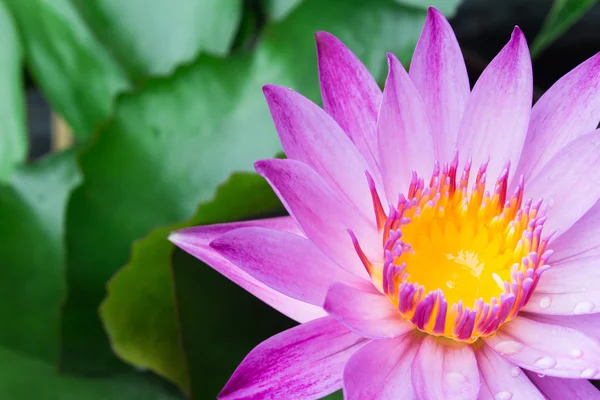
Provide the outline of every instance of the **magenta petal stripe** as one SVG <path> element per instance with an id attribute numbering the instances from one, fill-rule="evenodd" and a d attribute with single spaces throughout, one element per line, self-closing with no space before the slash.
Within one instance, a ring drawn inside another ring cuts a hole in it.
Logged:
<path id="1" fill-rule="evenodd" d="M 326 32 L 316 32 L 316 38 L 320 84 L 324 108 L 337 122 L 350 138 L 367 162 L 372 171 L 379 177 L 379 170 L 377 158 L 377 139 L 376 135 L 377 117 L 382 97 L 382 93 L 375 80 L 356 56 L 337 38 Z"/>
<path id="2" fill-rule="evenodd" d="M 267 179 L 284 204 L 289 213 L 294 217 L 302 229 L 310 240 L 341 267 L 357 276 L 368 278 L 366 271 L 360 260 L 356 255 L 353 244 L 347 229 L 351 229 L 359 239 L 364 240 L 365 246 L 370 255 L 374 253 L 379 246 L 379 236 L 375 226 L 369 222 L 338 194 L 313 170 L 307 165 L 297 161 L 272 159 L 260 161 L 255 164 L 257 172 Z"/>
<path id="3" fill-rule="evenodd" d="M 486 343 L 499 354 L 511 362 L 521 367 L 544 375 L 568 378 L 592 378 L 599 374 L 600 364 L 600 343 L 596 340 L 575 329 L 569 327 L 542 322 L 519 315 L 516 319 L 505 325 L 493 336 L 484 339 Z"/>
<path id="4" fill-rule="evenodd" d="M 329 185 L 346 198 L 371 220 L 375 217 L 372 206 L 372 201 L 367 181 L 365 177 L 365 171 L 369 171 L 376 180 L 379 174 L 372 171 L 362 156 L 352 142 L 331 116 L 316 105 L 301 95 L 289 89 L 272 85 L 266 85 L 263 90 L 277 130 L 287 157 L 305 163 L 315 170 Z"/>
<path id="5" fill-rule="evenodd" d="M 484 346 L 475 351 L 479 369 L 482 385 L 480 391 L 479 400 L 510 400 L 514 399 L 533 400 L 544 400 L 543 396 L 532 382 L 528 379 L 523 370 L 503 358 L 488 347 Z"/>
<path id="6" fill-rule="evenodd" d="M 290 233 L 258 227 L 249 227 L 235 230 L 223 235 L 211 242 L 210 247 L 214 249 L 224 257 L 263 283 L 279 292 L 296 299 L 318 306 L 322 306 L 329 287 L 336 282 L 345 282 L 349 284 L 361 284 L 363 280 L 352 275 L 339 267 L 319 250 L 314 245 L 310 240 Z"/>
<path id="7" fill-rule="evenodd" d="M 547 162 L 572 140 L 597 128 L 600 120 L 600 52 L 578 66 L 553 85 L 538 101 L 533 108 L 522 159 L 519 165 L 518 174 L 524 174 L 526 179 L 535 176 L 544 166 Z"/>
<path id="8" fill-rule="evenodd" d="M 419 94 L 404 68 L 393 54 L 388 54 L 389 73 L 386 81 L 382 103 L 378 121 L 378 133 L 380 164 L 385 191 L 390 204 L 396 204 L 400 193 L 405 193 L 411 181 L 413 170 L 421 176 L 430 176 L 433 169 L 434 162 L 433 139 L 430 130 L 426 108 Z"/>
<path id="9" fill-rule="evenodd" d="M 390 338 L 400 336 L 414 329 L 413 325 L 401 318 L 398 309 L 384 296 L 372 287 L 370 291 L 364 289 L 354 288 L 342 283 L 338 283 L 330 287 L 323 307 L 328 313 L 352 330 L 364 337 L 373 338 Z"/>
<path id="10" fill-rule="evenodd" d="M 259 345 L 250 352 L 235 371 L 218 398 L 222 400 L 247 399 L 319 399 L 341 388 L 343 368 L 349 358 L 368 341 L 351 332 L 332 318 L 325 317 L 290 329 L 272 337 Z"/>
<path id="11" fill-rule="evenodd" d="M 424 102 L 431 125 L 437 160 L 447 161 L 453 158 L 456 147 L 459 127 L 470 92 L 470 85 L 464 60 L 458 43 L 450 25 L 443 15 L 434 8 L 429 8 L 425 26 L 416 47 L 410 66 L 409 74 Z"/>
<path id="12" fill-rule="evenodd" d="M 599 391 L 588 381 L 584 379 L 570 379 L 550 377 L 545 376 L 541 377 L 538 374 L 530 372 L 525 372 L 529 378 L 546 397 L 551 400 L 562 400 L 566 399 L 571 400 L 588 400 L 600 398 Z"/>
<path id="13" fill-rule="evenodd" d="M 168 239 L 182 249 L 206 263 L 223 275 L 277 310 L 298 322 L 306 322 L 326 315 L 322 308 L 289 297 L 267 286 L 227 260 L 209 247 L 209 243 L 220 235 L 239 228 L 252 226 L 265 227 L 290 232 L 300 233 L 293 219 L 289 217 L 276 218 L 207 226 L 202 226 L 184 229 L 171 234 Z"/>
<path id="14" fill-rule="evenodd" d="M 411 400 L 415 398 L 411 378 L 411 366 L 417 354 L 421 339 L 413 334 L 408 334 L 401 337 L 373 341 L 363 347 L 350 358 L 344 370 L 343 376 L 344 386 L 344 400 Z"/>
<path id="15" fill-rule="evenodd" d="M 458 343 L 430 336 L 426 336 L 423 340 L 416 358 L 412 367 L 412 381 L 418 399 L 423 400 L 434 399 L 457 400 L 477 400 L 481 383 L 476 359 L 472 347 L 464 343 Z"/>
<path id="16" fill-rule="evenodd" d="M 459 132 L 458 141 L 458 149 L 463 157 L 472 157 L 473 165 L 478 166 L 489 160 L 487 171 L 488 176 L 495 177 L 499 175 L 509 162 L 511 166 L 511 176 L 520 158 L 529 120 L 533 87 L 531 62 L 526 40 L 520 29 L 515 27 L 510 41 L 485 69 L 475 85 L 469 98 Z"/>

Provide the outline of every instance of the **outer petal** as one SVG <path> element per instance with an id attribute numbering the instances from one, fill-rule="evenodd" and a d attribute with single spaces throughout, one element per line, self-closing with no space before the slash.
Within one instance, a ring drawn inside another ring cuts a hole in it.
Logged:
<path id="1" fill-rule="evenodd" d="M 535 199 L 543 198 L 549 208 L 547 213 L 548 219 L 544 226 L 546 232 L 558 231 L 559 236 L 565 232 L 583 216 L 600 198 L 600 137 L 600 129 L 579 137 L 560 151 L 553 159 L 548 162 L 542 171 L 525 186 L 526 195 Z"/>
<path id="2" fill-rule="evenodd" d="M 479 400 L 502 400 L 507 399 L 522 400 L 543 400 L 544 398 L 537 388 L 527 377 L 520 368 L 515 366 L 497 354 L 487 346 L 483 346 L 475 352 L 482 382 Z"/>
<path id="3" fill-rule="evenodd" d="M 370 169 L 365 160 L 349 138 L 334 120 L 329 115 L 316 105 L 301 95 L 289 89 L 272 85 L 268 85 L 263 88 L 267 102 L 284 149 L 288 158 L 304 162 L 310 166 L 333 188 L 352 203 L 367 216 L 374 219 L 375 215 L 373 209 L 371 195 L 365 175 L 365 171 L 370 171 L 373 177 L 377 178 L 378 174 Z"/>
<path id="4" fill-rule="evenodd" d="M 332 318 L 325 317 L 290 329 L 272 337 L 259 345 L 250 352 L 238 367 L 220 394 L 218 398 L 224 400 L 243 399 L 318 399 L 341 388 L 343 368 L 350 356 L 368 341 L 351 332 Z"/>
<path id="5" fill-rule="evenodd" d="M 587 379 L 569 379 L 550 377 L 540 377 L 537 373 L 526 372 L 528 377 L 549 400 L 562 400 L 566 399 L 573 400 L 587 400 L 600 398 L 600 391 L 593 386 Z"/>
<path id="6" fill-rule="evenodd" d="M 211 242 L 210 246 L 227 259 L 266 285 L 290 297 L 318 306 L 322 306 L 329 287 L 339 281 L 351 284 L 359 284 L 365 281 L 350 274 L 339 267 L 312 244 L 310 240 L 291 233 L 258 227 L 249 227 L 235 230 L 223 235 Z"/>
<path id="7" fill-rule="evenodd" d="M 227 260 L 209 247 L 209 243 L 218 236 L 231 230 L 243 227 L 260 226 L 290 232 L 300 233 L 294 221 L 291 217 L 278 218 L 195 227 L 181 230 L 171 234 L 169 238 L 176 245 L 204 262 L 258 298 L 289 317 L 299 322 L 306 322 L 327 315 L 322 308 L 289 297 L 265 285 Z"/>
<path id="8" fill-rule="evenodd" d="M 600 52 L 581 64 L 559 80 L 540 98 L 533 108 L 523 154 L 518 170 L 519 175 L 523 173 L 526 179 L 535 176 L 553 156 L 572 140 L 595 129 L 600 121 Z"/>
<path id="9" fill-rule="evenodd" d="M 316 38 L 320 84 L 325 111 L 333 117 L 350 138 L 375 173 L 379 172 L 377 160 L 377 139 L 376 134 L 377 116 L 382 97 L 382 93 L 377 83 L 366 68 L 354 54 L 337 38 L 326 32 L 316 32 Z"/>
<path id="10" fill-rule="evenodd" d="M 490 157 L 487 172 L 488 184 L 492 184 L 509 162 L 514 169 L 520 157 L 529 121 L 533 90 L 531 60 L 525 38 L 520 29 L 515 27 L 510 41 L 486 68 L 474 87 L 467 104 L 458 137 L 458 147 L 464 157 L 472 157 L 473 165 L 477 168 Z"/>
<path id="11" fill-rule="evenodd" d="M 413 400 L 415 396 L 411 380 L 411 370 L 413 361 L 418 351 L 421 339 L 411 333 L 401 337 L 391 339 L 375 340 L 365 346 L 351 357 L 344 370 L 343 378 L 344 382 L 344 399 L 349 400 Z"/>
<path id="12" fill-rule="evenodd" d="M 570 378 L 579 378 L 590 375 L 595 376 L 600 369 L 600 343 L 596 340 L 577 330 L 559 325 L 542 322 L 520 315 L 512 321 L 506 324 L 493 336 L 484 339 L 487 344 L 509 361 L 531 371 L 551 376 Z M 581 356 L 573 351 L 575 350 L 581 351 Z"/>
<path id="13" fill-rule="evenodd" d="M 566 232 L 553 242 L 551 247 L 554 251 L 552 258 L 552 264 L 556 264 L 581 258 L 600 255 L 600 222 L 600 200 Z"/>
<path id="14" fill-rule="evenodd" d="M 434 160 L 433 140 L 426 108 L 416 88 L 402 65 L 393 54 L 388 54 L 389 73 L 386 81 L 381 108 L 378 121 L 378 135 L 380 164 L 385 191 L 390 203 L 396 204 L 399 193 L 406 193 L 410 183 L 412 171 L 416 171 L 420 176 L 429 176 L 433 168 Z"/>
<path id="15" fill-rule="evenodd" d="M 436 159 L 443 161 L 450 161 L 454 155 L 456 147 L 459 127 L 470 93 L 470 85 L 464 60 L 458 42 L 450 25 L 443 14 L 430 6 L 424 28 L 415 50 L 410 67 L 410 76 L 422 98 L 429 114 L 436 152 Z"/>
<path id="16" fill-rule="evenodd" d="M 331 315 L 352 330 L 364 337 L 375 338 L 390 338 L 400 336 L 414 329 L 413 325 L 403 320 L 397 309 L 388 298 L 376 291 L 369 291 L 357 289 L 338 282 L 329 289 L 325 303 L 322 307 Z"/>
<path id="17" fill-rule="evenodd" d="M 600 312 L 600 255 L 577 259 L 573 261 L 554 264 L 543 276 L 527 304 L 522 310 L 542 314 L 559 314 L 566 315 L 596 313 Z"/>
<path id="18" fill-rule="evenodd" d="M 352 229 L 366 250 L 373 254 L 381 249 L 379 234 L 374 224 L 368 221 L 327 184 L 315 171 L 305 164 L 294 160 L 280 160 L 275 159 L 259 161 L 255 164 L 257 172 L 267 179 L 284 204 L 289 213 L 293 216 L 311 241 L 327 255 L 343 268 L 360 277 L 368 278 L 366 271 L 354 249 L 351 239 L 346 229 Z"/>
<path id="19" fill-rule="evenodd" d="M 470 345 L 455 342 L 427 335 L 423 340 L 417 356 L 414 361 L 412 373 L 412 381 L 418 399 L 425 400 L 433 399 L 460 400 L 477 399 L 480 388 L 480 378 L 476 358 Z"/>

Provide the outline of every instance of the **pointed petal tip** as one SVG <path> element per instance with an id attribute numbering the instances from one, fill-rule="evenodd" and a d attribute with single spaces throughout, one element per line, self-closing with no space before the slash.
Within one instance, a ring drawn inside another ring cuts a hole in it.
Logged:
<path id="1" fill-rule="evenodd" d="M 445 16 L 436 8 L 432 6 L 429 6 L 427 10 L 427 19 L 436 19 L 441 18 L 445 19 Z"/>
<path id="2" fill-rule="evenodd" d="M 180 232 L 182 231 L 173 231 L 175 232 L 170 232 L 167 237 L 167 241 L 168 240 L 179 247 L 179 244 L 184 242 L 184 237 L 186 236 Z"/>
<path id="3" fill-rule="evenodd" d="M 514 43 L 524 47 L 527 48 L 527 41 L 525 36 L 523 32 L 518 25 L 515 25 L 515 26 L 511 34 L 511 38 L 510 43 Z"/>
<path id="4" fill-rule="evenodd" d="M 334 35 L 326 31 L 319 31 L 315 32 L 315 39 L 316 41 L 318 46 L 327 45 L 328 43 L 335 42 L 340 42 L 340 40 Z"/>

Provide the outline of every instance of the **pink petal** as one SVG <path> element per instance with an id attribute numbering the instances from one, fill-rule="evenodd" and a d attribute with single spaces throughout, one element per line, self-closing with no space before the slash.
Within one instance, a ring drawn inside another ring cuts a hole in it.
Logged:
<path id="1" fill-rule="evenodd" d="M 306 163 L 318 173 L 330 186 L 341 194 L 367 216 L 371 219 L 375 218 L 371 195 L 365 175 L 365 171 L 369 171 L 375 179 L 379 175 L 369 168 L 365 160 L 349 138 L 340 127 L 333 118 L 316 105 L 301 95 L 289 89 L 272 85 L 266 85 L 263 90 L 284 149 L 288 158 Z"/>
<path id="2" fill-rule="evenodd" d="M 173 233 L 169 236 L 169 240 L 182 249 L 209 265 L 220 273 L 280 312 L 299 322 L 305 322 L 327 315 L 322 308 L 294 299 L 268 287 L 233 264 L 209 247 L 209 243 L 218 236 L 232 230 L 244 227 L 256 226 L 282 230 L 288 232 L 299 233 L 295 222 L 291 217 L 276 218 L 196 227 L 183 229 Z"/>
<path id="3" fill-rule="evenodd" d="M 294 160 L 282 160 L 274 159 L 260 161 L 255 164 L 257 172 L 268 180 L 288 211 L 296 220 L 309 239 L 322 251 L 336 262 L 341 267 L 357 276 L 367 279 L 368 275 L 354 248 L 347 229 L 351 229 L 355 233 L 364 249 L 373 255 L 377 252 L 381 253 L 381 240 L 374 223 L 369 221 L 338 194 L 313 170 L 305 164 Z"/>
<path id="4" fill-rule="evenodd" d="M 519 165 L 518 174 L 524 174 L 526 179 L 533 177 L 542 170 L 545 164 L 565 146 L 574 139 L 595 129 L 600 121 L 600 52 L 581 64 L 559 80 L 541 97 L 532 109 L 531 118 L 522 158 Z"/>
<path id="5" fill-rule="evenodd" d="M 510 399 L 543 400 L 544 398 L 531 381 L 527 377 L 519 367 L 517 367 L 497 354 L 487 346 L 483 346 L 475 352 L 479 368 L 482 384 L 480 391 L 479 400 L 495 400 Z"/>
<path id="6" fill-rule="evenodd" d="M 344 386 L 344 400 L 411 400 L 415 398 L 411 380 L 411 367 L 419 348 L 421 338 L 412 334 L 408 334 L 401 337 L 372 341 L 354 354 L 349 360 L 344 370 L 343 376 Z"/>
<path id="7" fill-rule="evenodd" d="M 375 290 L 358 289 L 339 283 L 332 286 L 329 290 L 323 307 L 329 314 L 363 337 L 376 338 L 390 338 L 400 336 L 414 329 L 413 325 L 403 319 L 398 310 L 388 298 Z"/>
<path id="8" fill-rule="evenodd" d="M 600 137 L 600 129 L 582 136 L 570 143 L 548 162 L 541 172 L 524 187 L 527 196 L 535 199 L 542 198 L 549 208 L 547 215 L 548 219 L 544 225 L 544 230 L 548 232 L 557 231 L 559 235 L 565 232 L 583 216 L 600 198 Z"/>
<path id="9" fill-rule="evenodd" d="M 346 133 L 366 160 L 371 170 L 378 174 L 379 170 L 377 160 L 377 139 L 376 135 L 377 117 L 382 97 L 382 93 L 377 83 L 363 64 L 341 41 L 334 36 L 326 32 L 316 32 L 316 38 L 319 74 L 322 97 L 325 111 L 335 119 L 339 125 Z"/>
<path id="10" fill-rule="evenodd" d="M 352 333 L 332 318 L 324 317 L 287 330 L 266 340 L 251 351 L 238 367 L 220 394 L 219 399 L 223 400 L 246 399 L 318 399 L 341 388 L 343 368 L 349 358 L 368 341 Z"/>
<path id="11" fill-rule="evenodd" d="M 495 335 L 484 339 L 487 344 L 509 361 L 526 369 L 546 375 L 569 378 L 580 378 L 591 371 L 597 374 L 600 367 L 600 343 L 596 340 L 575 329 L 530 318 L 522 314 L 502 327 Z M 581 351 L 581 357 L 575 352 Z"/>
<path id="12" fill-rule="evenodd" d="M 588 400 L 596 398 L 600 398 L 600 392 L 588 380 L 582 379 L 569 379 L 550 377 L 540 377 L 537 373 L 526 372 L 529 378 L 548 399 L 553 400 L 562 400 L 566 399 L 573 400 Z"/>
<path id="13" fill-rule="evenodd" d="M 427 111 L 420 95 L 401 64 L 393 54 L 388 54 L 389 73 L 386 81 L 381 108 L 378 121 L 378 134 L 380 165 L 385 190 L 389 203 L 396 204 L 400 193 L 406 193 L 410 184 L 412 171 L 416 171 L 421 176 L 430 176 L 434 162 L 433 138 L 431 133 Z"/>
<path id="14" fill-rule="evenodd" d="M 529 121 L 533 90 L 531 62 L 528 48 L 525 37 L 519 28 L 515 27 L 510 41 L 486 68 L 478 80 L 469 98 L 459 132 L 458 147 L 464 159 L 471 156 L 473 165 L 477 168 L 489 158 L 489 164 L 487 170 L 488 184 L 493 183 L 509 161 L 514 171 L 520 157 Z"/>
<path id="15" fill-rule="evenodd" d="M 418 42 L 410 65 L 410 77 L 421 95 L 429 115 L 436 153 L 436 159 L 443 161 L 451 161 L 456 148 L 458 132 L 470 92 L 470 85 L 464 60 L 458 42 L 450 25 L 443 15 L 437 10 L 430 6 L 425 25 Z"/>
<path id="16" fill-rule="evenodd" d="M 571 228 L 552 243 L 551 247 L 554 252 L 552 259 L 552 265 L 581 258 L 600 255 L 600 222 L 600 200 L 595 205 L 574 224 Z"/>
<path id="17" fill-rule="evenodd" d="M 423 340 L 416 358 L 413 364 L 412 377 L 413 386 L 418 398 L 424 400 L 433 399 L 462 400 L 477 399 L 481 383 L 476 359 L 471 346 L 463 343 L 453 342 L 427 335 Z"/>
<path id="18" fill-rule="evenodd" d="M 260 227 L 249 227 L 235 230 L 219 237 L 209 245 L 225 258 L 268 286 L 290 297 L 319 306 L 323 305 L 328 288 L 336 282 L 347 282 L 351 284 L 358 284 L 365 281 L 350 274 L 339 267 L 312 244 L 310 240 L 301 237 L 294 234 Z"/>
<path id="19" fill-rule="evenodd" d="M 522 310 L 542 314 L 558 314 L 567 315 L 596 313 L 600 312 L 600 255 L 597 255 L 555 264 L 545 272 L 526 306 Z"/>

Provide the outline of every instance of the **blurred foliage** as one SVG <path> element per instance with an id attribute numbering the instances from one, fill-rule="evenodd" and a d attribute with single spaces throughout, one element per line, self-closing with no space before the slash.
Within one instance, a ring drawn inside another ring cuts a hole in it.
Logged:
<path id="1" fill-rule="evenodd" d="M 532 56 L 535 57 L 545 50 L 551 43 L 564 33 L 582 17 L 586 11 L 599 2 L 598 0 L 554 0 L 554 3 L 541 30 L 535 40 L 531 48 Z"/>
<path id="2" fill-rule="evenodd" d="M 283 208 L 265 182 L 252 173 L 254 160 L 275 156 L 282 151 L 260 88 L 267 82 L 291 87 L 320 103 L 313 32 L 324 29 L 338 36 L 357 54 L 381 83 L 386 75 L 385 51 L 394 51 L 407 66 L 431 2 L 451 17 L 459 0 L 180 0 L 0 0 L 0 24 L 4 57 L 0 59 L 1 114 L 0 135 L 0 288 L 10 301 L 0 304 L 0 316 L 10 322 L 0 333 L 0 399 L 138 399 L 213 398 L 248 351 L 267 337 L 294 324 L 192 257 L 176 249 L 165 238 L 170 231 L 187 226 L 283 214 Z M 74 148 L 25 165 L 27 145 L 24 122 L 22 66 L 28 70 L 55 112 L 63 116 L 78 137 Z M 554 19 L 565 19 L 560 9 Z M 340 392 L 327 398 L 341 399 Z"/>

